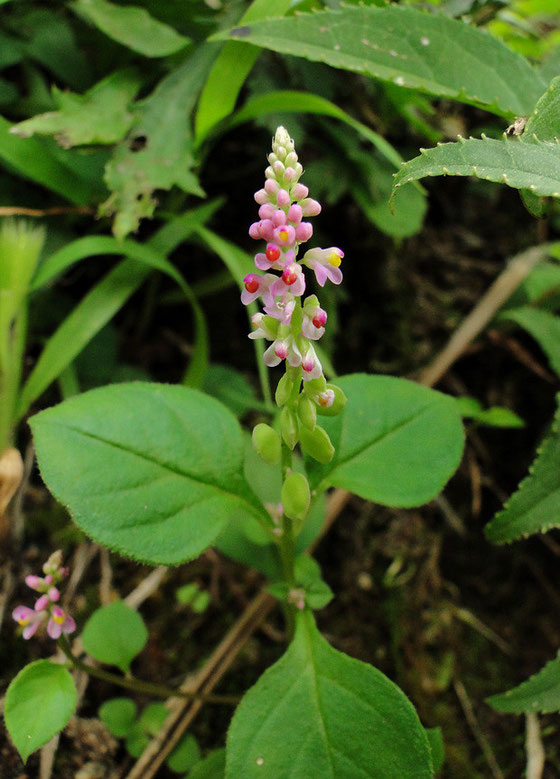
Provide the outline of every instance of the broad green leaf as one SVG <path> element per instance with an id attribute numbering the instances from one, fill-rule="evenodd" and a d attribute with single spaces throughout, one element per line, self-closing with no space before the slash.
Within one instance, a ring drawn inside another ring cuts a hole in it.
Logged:
<path id="1" fill-rule="evenodd" d="M 133 5 L 119 5 L 103 0 L 78 0 L 70 4 L 70 8 L 79 15 L 92 23 L 109 37 L 129 48 L 147 57 L 163 57 L 178 52 L 188 44 L 191 40 L 176 32 L 172 27 L 159 21 L 150 15 L 146 9 Z"/>
<path id="2" fill-rule="evenodd" d="M 188 775 L 188 779 L 224 779 L 225 775 L 226 749 L 219 749 L 210 753 L 192 768 Z"/>
<path id="3" fill-rule="evenodd" d="M 78 145 L 93 144 L 110 144 L 121 140 L 130 127 L 135 117 L 129 107 L 141 84 L 138 74 L 132 69 L 116 71 L 95 85 L 83 95 L 63 91 L 53 86 L 53 96 L 58 107 L 57 111 L 38 115 L 13 126 L 10 132 L 24 139 L 35 134 L 44 135 L 53 135 L 59 144 L 66 148 Z"/>
<path id="4" fill-rule="evenodd" d="M 511 542 L 538 532 L 545 532 L 552 528 L 560 528 L 560 433 L 559 429 L 560 407 L 556 413 L 551 433 L 538 450 L 536 459 L 530 469 L 530 473 L 520 484 L 517 491 L 510 497 L 505 506 L 485 527 L 485 535 L 490 542 L 498 544 Z"/>
<path id="5" fill-rule="evenodd" d="M 246 693 L 232 720 L 227 741 L 226 778 L 285 777 L 292 779 L 307 779 L 311 774 L 322 779 L 352 779 L 370 777 L 377 779 L 426 779 L 432 776 L 430 750 L 427 738 L 413 707 L 402 691 L 377 669 L 333 649 L 319 633 L 310 613 L 302 613 L 298 615 L 295 638 L 284 656 L 263 674 L 255 686 Z"/>
<path id="6" fill-rule="evenodd" d="M 86 623 L 81 636 L 85 651 L 100 662 L 117 666 L 125 673 L 130 672 L 130 663 L 142 650 L 145 646 L 148 638 L 148 633 L 142 617 L 133 609 L 128 606 L 121 600 L 117 600 L 94 611 Z"/>
<path id="7" fill-rule="evenodd" d="M 403 165 L 394 180 L 393 197 L 397 189 L 410 182 L 416 181 L 426 176 L 455 175 L 462 176 L 471 176 L 505 184 L 513 188 L 530 190 L 533 194 L 560 197 L 560 146 L 556 143 L 529 144 L 516 140 L 496 140 L 485 138 L 479 139 L 472 138 L 454 143 L 445 143 L 430 149 L 421 149 L 421 154 Z"/>
<path id="8" fill-rule="evenodd" d="M 269 516 L 248 485 L 242 473 L 243 441 L 241 430 L 234 416 L 216 400 L 190 388 L 138 382 L 104 387 L 72 398 L 33 417 L 31 423 L 42 477 L 57 499 L 68 507 L 77 525 L 93 539 L 126 556 L 154 564 L 176 564 L 197 556 L 210 546 L 229 521 L 238 522 L 248 515 L 269 523 Z"/>
<path id="9" fill-rule="evenodd" d="M 75 709 L 77 701 L 77 693 L 72 677 L 66 668 L 46 660 L 39 660 L 25 666 L 12 681 L 9 686 L 6 695 L 4 715 L 8 731 L 18 751 L 25 763 L 31 753 L 43 746 L 57 733 L 66 726 Z"/>
<path id="10" fill-rule="evenodd" d="M 485 409 L 479 401 L 471 397 L 466 396 L 456 398 L 457 406 L 462 417 L 475 420 L 479 424 L 495 427 L 515 428 L 524 426 L 524 421 L 514 412 L 504 407 L 495 406 Z"/>
<path id="11" fill-rule="evenodd" d="M 146 99 L 135 104 L 137 117 L 127 138 L 117 145 L 112 158 L 106 167 L 105 182 L 113 194 L 101 207 L 101 213 L 107 215 L 116 214 L 113 229 L 115 236 L 120 239 L 136 230 L 142 217 L 152 217 L 156 204 L 152 194 L 155 189 L 169 190 L 175 184 L 189 194 L 204 195 L 193 170 L 195 162 L 192 149 L 192 134 L 190 124 L 190 114 L 215 54 L 213 47 L 204 45 L 163 79 Z"/>
<path id="12" fill-rule="evenodd" d="M 403 86 L 481 106 L 491 111 L 508 116 L 529 114 L 546 88 L 546 84 L 524 58 L 510 50 L 505 44 L 478 28 L 440 14 L 430 14 L 401 6 L 381 8 L 348 6 L 338 11 L 329 10 L 287 18 L 256 22 L 213 36 L 216 41 L 229 36 L 236 40 L 315 61 L 322 61 L 334 67 L 366 74 Z"/>
<path id="13" fill-rule="evenodd" d="M 12 125 L 0 116 L 0 159 L 10 170 L 14 170 L 20 175 L 42 185 L 65 198 L 70 202 L 79 205 L 87 204 L 94 198 L 95 194 L 93 187 L 62 164 L 51 154 L 47 144 L 39 139 L 24 139 L 15 137 L 10 132 Z"/>
<path id="14" fill-rule="evenodd" d="M 433 766 L 435 772 L 439 771 L 445 760 L 445 748 L 441 728 L 439 727 L 435 727 L 433 728 L 427 728 L 425 732 L 430 746 Z"/>
<path id="15" fill-rule="evenodd" d="M 494 695 L 487 699 L 487 703 L 500 712 L 520 714 L 533 712 L 548 713 L 560 711 L 560 655 L 550 661 L 539 671 L 527 680 L 516 687 L 502 694 Z"/>
<path id="16" fill-rule="evenodd" d="M 200 98 L 195 119 L 195 132 L 197 144 L 205 138 L 211 128 L 230 113 L 233 109 L 240 91 L 260 52 L 257 48 L 244 46 L 234 41 L 228 41 L 221 50 L 209 74 Z M 247 23 L 274 16 L 280 16 L 290 9 L 291 0 L 254 0 L 243 16 L 240 23 Z"/>
<path id="17" fill-rule="evenodd" d="M 522 140 L 532 142 L 536 139 L 543 141 L 552 141 L 559 137 L 560 133 L 560 76 L 556 76 L 551 82 L 547 90 L 537 103 L 527 122 L 522 136 Z"/>
<path id="18" fill-rule="evenodd" d="M 500 319 L 514 322 L 529 332 L 538 343 L 547 356 L 554 371 L 560 376 L 560 317 L 548 311 L 528 306 L 504 312 L 500 315 Z"/>
<path id="19" fill-rule="evenodd" d="M 196 763 L 200 763 L 201 755 L 197 740 L 191 733 L 187 733 L 181 740 L 177 746 L 172 752 L 166 762 L 168 767 L 173 771 L 177 773 L 190 771 Z"/>
<path id="20" fill-rule="evenodd" d="M 98 713 L 100 719 L 107 727 L 112 734 L 118 738 L 123 738 L 127 736 L 131 729 L 133 724 L 136 719 L 137 711 L 136 703 L 132 699 L 124 697 L 117 697 L 104 702 L 100 707 Z"/>
<path id="21" fill-rule="evenodd" d="M 150 735 L 154 736 L 158 733 L 170 712 L 163 703 L 155 701 L 149 704 L 143 709 L 139 720 L 139 724 L 144 731 Z"/>
<path id="22" fill-rule="evenodd" d="M 539 308 L 554 311 L 560 310 L 560 264 L 549 262 L 540 262 L 506 302 L 502 310 L 514 309 L 530 303 L 537 304 Z M 560 253 L 557 253 L 560 248 L 557 244 L 552 244 L 549 250 L 549 254 L 554 257 L 560 258 Z"/>
<path id="23" fill-rule="evenodd" d="M 458 467 L 463 448 L 464 435 L 459 412 L 454 398 L 406 380 L 392 377 L 354 374 L 335 380 L 348 398 L 344 411 L 336 417 L 321 417 L 320 423 L 327 431 L 336 450 L 333 460 L 325 466 L 309 460 L 308 467 L 311 489 L 323 489 L 329 486 L 341 487 L 371 501 L 385 505 L 405 507 L 421 505 L 436 496 Z"/>
<path id="24" fill-rule="evenodd" d="M 206 373 L 203 387 L 204 391 L 219 400 L 237 416 L 241 417 L 252 409 L 266 410 L 264 404 L 257 400 L 254 389 L 244 375 L 230 366 L 215 364 L 210 364 Z"/>

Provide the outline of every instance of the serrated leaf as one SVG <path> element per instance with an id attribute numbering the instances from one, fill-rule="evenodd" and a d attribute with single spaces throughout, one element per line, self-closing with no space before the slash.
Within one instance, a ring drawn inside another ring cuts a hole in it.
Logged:
<path id="1" fill-rule="evenodd" d="M 453 143 L 444 143 L 430 149 L 422 149 L 421 154 L 403 165 L 394 180 L 393 196 L 399 187 L 427 176 L 453 175 L 458 176 L 471 176 L 505 184 L 513 188 L 530 190 L 535 195 L 560 197 L 560 146 L 556 143 L 545 143 L 535 144 L 523 143 L 519 140 L 497 140 L 486 138 L 479 139 L 471 138 Z"/>
<path id="2" fill-rule="evenodd" d="M 300 613 L 297 618 L 296 634 L 288 650 L 278 662 L 266 671 L 253 688 L 246 693 L 233 718 L 227 738 L 226 778 L 233 779 L 269 776 L 308 779 L 311 765 L 313 775 L 326 779 L 353 779 L 357 777 L 372 777 L 376 779 L 426 779 L 432 776 L 430 750 L 427 738 L 413 707 L 401 690 L 378 670 L 333 649 L 320 634 L 310 613 Z"/>
<path id="3" fill-rule="evenodd" d="M 213 48 L 203 46 L 191 57 L 165 77 L 145 100 L 136 103 L 136 119 L 127 138 L 116 146 L 114 153 L 105 170 L 105 182 L 113 194 L 100 208 L 100 213 L 104 215 L 116 214 L 112 230 L 119 240 L 137 229 L 141 218 L 152 217 L 156 204 L 152 193 L 157 189 L 169 190 L 174 184 L 187 193 L 204 196 L 193 169 L 195 162 L 192 149 L 192 133 L 190 123 L 190 114 L 215 54 Z"/>
<path id="4" fill-rule="evenodd" d="M 532 307 L 526 306 L 504 312 L 500 315 L 500 319 L 512 321 L 519 325 L 533 336 L 547 356 L 554 371 L 560 376 L 560 317 L 548 311 Z"/>
<path id="5" fill-rule="evenodd" d="M 86 623 L 81 637 L 85 651 L 100 662 L 117 666 L 125 673 L 129 673 L 131 660 L 144 648 L 148 638 L 148 632 L 141 616 L 122 601 L 117 600 L 94 611 Z"/>
<path id="6" fill-rule="evenodd" d="M 560 433 L 559 429 L 560 417 L 560 409 L 557 409 L 551 433 L 538 450 L 537 457 L 530 470 L 530 474 L 522 481 L 518 489 L 509 500 L 502 511 L 497 514 L 485 527 L 485 534 L 488 540 L 498 544 L 511 542 L 538 532 L 545 532 L 550 529 L 560 527 Z"/>
<path id="7" fill-rule="evenodd" d="M 528 115 L 547 86 L 525 59 L 482 30 L 441 14 L 431 14 L 400 6 L 381 8 L 347 6 L 338 11 L 327 10 L 283 19 L 260 21 L 231 30 L 229 36 L 234 39 L 284 53 L 324 62 L 331 66 L 366 74 L 404 86 L 482 106 L 503 115 Z M 219 33 L 213 40 L 227 39 L 229 33 Z"/>
<path id="8" fill-rule="evenodd" d="M 249 487 L 243 475 L 243 442 L 241 430 L 235 417 L 219 402 L 191 388 L 138 382 L 99 388 L 72 398 L 33 417 L 31 421 L 40 469 L 46 483 L 56 497 L 67 506 L 79 527 L 95 540 L 124 555 L 153 564 L 175 564 L 195 557 L 205 550 L 230 521 L 239 521 L 247 515 L 270 523 L 269 516 Z"/>
<path id="9" fill-rule="evenodd" d="M 321 417 L 321 424 L 327 431 L 336 450 L 332 462 L 322 466 L 312 461 L 308 463 L 310 487 L 341 486 L 368 500 L 385 505 L 408 507 L 423 504 L 437 495 L 458 466 L 463 450 L 464 434 L 458 407 L 453 398 L 410 381 L 393 377 L 353 374 L 335 380 L 348 398 L 344 411 L 336 417 Z"/>
<path id="10" fill-rule="evenodd" d="M 9 132 L 24 138 L 37 134 L 42 135 L 53 135 L 59 144 L 66 148 L 78 145 L 93 144 L 110 144 L 121 140 L 130 127 L 134 119 L 134 115 L 130 110 L 130 104 L 139 89 L 141 81 L 137 73 L 130 69 L 115 72 L 95 85 L 83 95 L 63 91 L 54 86 L 52 92 L 59 110 L 38 115 L 13 126 Z"/>
<path id="11" fill-rule="evenodd" d="M 24 762 L 30 754 L 41 747 L 66 726 L 76 707 L 77 693 L 72 677 L 66 668 L 46 660 L 39 660 L 25 666 L 12 681 L 7 689 L 4 713 L 7 729 Z"/>
<path id="12" fill-rule="evenodd" d="M 532 113 L 529 117 L 522 136 L 521 137 L 524 142 L 534 142 L 536 138 L 541 141 L 547 141 L 557 139 L 560 133 L 560 76 L 556 76 L 551 82 L 547 90 L 538 101 Z"/>
<path id="13" fill-rule="evenodd" d="M 176 53 L 190 43 L 190 39 L 179 34 L 173 28 L 151 16 L 146 9 L 132 5 L 119 5 L 103 0 L 78 0 L 68 6 L 76 13 L 89 21 L 108 36 L 119 43 L 147 57 L 163 57 Z"/>
<path id="14" fill-rule="evenodd" d="M 487 703 L 500 712 L 517 714 L 533 712 L 548 713 L 560 711 L 560 654 L 554 659 L 548 662 L 541 670 L 524 682 L 505 693 L 492 696 L 487 699 Z"/>

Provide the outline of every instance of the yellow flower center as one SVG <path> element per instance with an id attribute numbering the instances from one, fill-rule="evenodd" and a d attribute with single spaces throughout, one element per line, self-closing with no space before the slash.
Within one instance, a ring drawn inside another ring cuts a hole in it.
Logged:
<path id="1" fill-rule="evenodd" d="M 282 241 L 286 241 L 287 240 L 289 235 L 288 231 L 284 229 L 284 230 L 279 231 L 279 235 Z"/>
<path id="2" fill-rule="evenodd" d="M 56 612 L 52 615 L 53 620 L 58 624 L 62 624 L 65 620 L 65 616 L 63 612 L 60 613 Z"/>
<path id="3" fill-rule="evenodd" d="M 333 252 L 329 255 L 328 259 L 328 263 L 332 266 L 335 267 L 339 267 L 341 264 L 341 259 L 339 255 L 335 252 Z"/>
<path id="4" fill-rule="evenodd" d="M 29 617 L 25 616 L 26 617 L 21 617 L 17 620 L 19 625 L 22 626 L 27 626 L 25 625 L 29 624 Z"/>

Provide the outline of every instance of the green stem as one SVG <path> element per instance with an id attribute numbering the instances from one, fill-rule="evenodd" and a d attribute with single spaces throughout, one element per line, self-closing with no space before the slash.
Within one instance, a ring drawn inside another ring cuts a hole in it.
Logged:
<path id="1" fill-rule="evenodd" d="M 236 696 L 219 695 L 185 692 L 157 684 L 132 678 L 122 677 L 86 663 L 82 661 L 73 654 L 68 638 L 64 635 L 58 639 L 58 644 L 75 669 L 84 671 L 92 676 L 127 689 L 164 698 L 171 697 L 179 697 L 191 700 L 200 700 L 206 703 L 210 703 L 236 706 L 239 702 L 240 698 Z"/>
<path id="2" fill-rule="evenodd" d="M 291 590 L 296 587 L 295 574 L 295 538 L 293 530 L 293 524 L 291 519 L 283 514 L 282 523 L 282 534 L 278 539 L 278 548 L 285 580 Z M 291 603 L 284 603 L 283 606 L 286 622 L 286 630 L 289 641 L 292 639 L 295 629 L 296 606 Z M 286 444 L 282 441 L 282 479 L 284 480 L 287 474 L 291 470 L 292 464 L 292 452 Z"/>

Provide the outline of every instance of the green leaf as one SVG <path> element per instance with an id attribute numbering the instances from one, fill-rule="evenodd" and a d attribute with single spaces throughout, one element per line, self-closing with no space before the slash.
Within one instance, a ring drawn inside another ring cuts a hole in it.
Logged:
<path id="1" fill-rule="evenodd" d="M 9 132 L 25 139 L 35 134 L 44 135 L 53 135 L 59 144 L 66 148 L 78 145 L 91 144 L 110 144 L 121 140 L 130 127 L 134 119 L 134 114 L 128 109 L 142 82 L 137 74 L 132 68 L 115 72 L 95 85 L 83 95 L 63 91 L 53 86 L 53 97 L 58 107 L 57 111 L 41 114 L 14 125 Z"/>
<path id="2" fill-rule="evenodd" d="M 224 779 L 225 773 L 226 753 L 226 749 L 220 749 L 211 752 L 201 761 L 192 768 L 188 775 L 188 779 Z"/>
<path id="3" fill-rule="evenodd" d="M 519 325 L 533 336 L 549 359 L 550 365 L 556 373 L 560 376 L 560 318 L 548 311 L 527 306 L 503 312 L 499 319 L 512 321 Z"/>
<path id="4" fill-rule="evenodd" d="M 264 404 L 257 400 L 254 389 L 244 375 L 230 366 L 215 364 L 208 365 L 203 387 L 204 391 L 219 400 L 232 411 L 236 416 L 241 417 L 252 409 L 266 410 Z"/>
<path id="5" fill-rule="evenodd" d="M 228 41 L 221 50 L 209 74 L 200 98 L 195 119 L 195 132 L 197 144 L 207 137 L 209 130 L 232 111 L 244 82 L 260 53 L 259 49 L 244 46 L 234 41 Z M 283 15 L 291 6 L 290 0 L 254 0 L 239 22 L 243 24 L 278 15 Z"/>
<path id="6" fill-rule="evenodd" d="M 181 740 L 177 746 L 172 752 L 167 761 L 167 766 L 173 771 L 179 773 L 185 771 L 190 771 L 196 763 L 200 762 L 201 755 L 197 740 L 192 734 L 188 733 Z"/>
<path id="7" fill-rule="evenodd" d="M 95 192 L 92 186 L 58 161 L 50 151 L 47 144 L 39 139 L 24 139 L 15 137 L 10 132 L 12 125 L 0 116 L 0 160 L 10 169 L 60 195 L 70 202 L 77 205 L 87 204 L 94 198 Z"/>
<path id="8" fill-rule="evenodd" d="M 504 407 L 495 406 L 487 409 L 484 409 L 479 401 L 471 397 L 466 396 L 456 398 L 457 406 L 462 417 L 472 419 L 480 424 L 495 427 L 512 428 L 523 427 L 525 423 L 519 416 L 512 411 Z"/>
<path id="9" fill-rule="evenodd" d="M 445 760 L 445 748 L 442 735 L 442 731 L 440 727 L 436 727 L 432 728 L 427 728 L 425 732 L 430 746 L 433 766 L 435 772 L 439 771 Z"/>
<path id="10" fill-rule="evenodd" d="M 72 677 L 66 668 L 46 660 L 39 660 L 25 666 L 12 681 L 9 686 L 6 695 L 4 715 L 8 731 L 18 751 L 25 763 L 31 753 L 43 746 L 57 733 L 66 726 L 75 709 L 77 701 L 77 693 Z"/>
<path id="11" fill-rule="evenodd" d="M 537 457 L 530 469 L 529 475 L 522 481 L 517 490 L 510 498 L 504 508 L 485 526 L 485 534 L 488 540 L 497 544 L 508 543 L 538 532 L 545 532 L 552 528 L 560 528 L 560 426 L 560 407 L 556 412 L 552 427 L 552 432 L 537 451 Z M 556 400 L 560 403 L 560 394 Z"/>
<path id="12" fill-rule="evenodd" d="M 506 116 L 528 115 L 547 86 L 524 58 L 510 50 L 505 44 L 478 28 L 440 14 L 431 14 L 400 6 L 382 8 L 349 6 L 337 11 L 329 10 L 282 19 L 256 22 L 214 36 L 212 40 L 222 40 L 229 36 L 237 40 L 284 53 L 324 62 L 334 67 L 358 72 L 431 94 L 477 105 Z"/>
<path id="13" fill-rule="evenodd" d="M 393 197 L 399 187 L 427 176 L 452 175 L 471 176 L 505 184 L 513 188 L 528 189 L 535 195 L 560 196 L 560 147 L 555 143 L 528 144 L 517 140 L 496 140 L 485 138 L 479 139 L 471 138 L 467 140 L 463 139 L 456 143 L 445 143 L 430 149 L 421 149 L 421 155 L 404 164 L 394 179 Z"/>
<path id="14" fill-rule="evenodd" d="M 487 699 L 487 703 L 495 709 L 501 712 L 518 714 L 534 712 L 549 713 L 560 711 L 560 653 L 556 658 L 550 661 L 539 671 L 527 680 L 516 687 L 504 693 L 492 696 Z"/>
<path id="15" fill-rule="evenodd" d="M 159 732 L 170 712 L 162 702 L 154 702 L 147 705 L 143 710 L 139 719 L 139 723 L 143 730 L 149 735 L 154 736 Z"/>
<path id="16" fill-rule="evenodd" d="M 147 57 L 164 57 L 182 50 L 191 40 L 179 34 L 170 26 L 155 19 L 142 7 L 131 5 L 117 5 L 106 0 L 78 0 L 70 4 L 70 8 L 79 15 L 92 23 L 109 37 L 129 48 Z"/>
<path id="17" fill-rule="evenodd" d="M 457 404 L 453 398 L 412 382 L 394 377 L 355 374 L 339 378 L 335 381 L 348 398 L 344 411 L 337 417 L 324 417 L 320 420 L 336 449 L 333 460 L 325 466 L 309 461 L 308 468 L 311 488 L 341 487 L 371 501 L 385 505 L 407 507 L 423 504 L 437 495 L 457 468 L 462 454 L 464 435 Z"/>
<path id="18" fill-rule="evenodd" d="M 82 640 L 85 651 L 100 662 L 117 666 L 125 673 L 129 673 L 131 661 L 143 650 L 148 638 L 148 632 L 141 616 L 122 601 L 117 600 L 94 611 L 86 623 L 82 635 Z"/>
<path id="19" fill-rule="evenodd" d="M 191 388 L 137 382 L 99 388 L 68 400 L 35 416 L 31 421 L 40 469 L 47 485 L 58 499 L 69 508 L 78 526 L 96 541 L 132 558 L 155 564 L 176 564 L 197 556 L 210 546 L 229 521 L 236 522 L 249 515 L 270 524 L 269 515 L 249 487 L 242 473 L 243 438 L 236 418 L 217 401 Z"/>
<path id="20" fill-rule="evenodd" d="M 533 142 L 537 139 L 541 141 L 550 141 L 555 140 L 559 137 L 560 129 L 560 76 L 556 76 L 551 82 L 547 90 L 537 103 L 526 124 L 522 137 L 523 141 Z"/>
<path id="21" fill-rule="evenodd" d="M 169 190 L 175 184 L 188 194 L 205 196 L 193 171 L 195 163 L 192 148 L 192 134 L 190 124 L 190 114 L 215 54 L 213 47 L 203 46 L 162 80 L 146 99 L 136 103 L 136 119 L 127 138 L 116 146 L 113 156 L 106 167 L 105 182 L 113 194 L 100 208 L 100 212 L 105 215 L 116 214 L 113 229 L 115 236 L 121 239 L 137 228 L 141 219 L 152 216 L 157 202 L 151 196 L 155 189 Z"/>
<path id="22" fill-rule="evenodd" d="M 150 738 L 141 727 L 139 723 L 134 722 L 126 738 L 126 749 L 132 757 L 138 758 L 150 743 Z"/>
<path id="23" fill-rule="evenodd" d="M 263 674 L 255 686 L 246 693 L 233 718 L 228 735 L 226 771 L 226 779 L 250 778 L 263 776 L 308 779 L 311 765 L 313 775 L 326 779 L 354 779 L 358 777 L 374 777 L 378 779 L 419 779 L 432 777 L 430 750 L 427 738 L 413 707 L 402 691 L 378 670 L 333 649 L 320 635 L 310 613 L 299 613 L 295 637 L 284 656 Z"/>
<path id="24" fill-rule="evenodd" d="M 98 713 L 99 717 L 113 735 L 118 738 L 123 738 L 128 735 L 136 718 L 137 712 L 137 707 L 135 703 L 132 699 L 124 697 L 117 697 L 104 702 L 100 707 Z"/>

